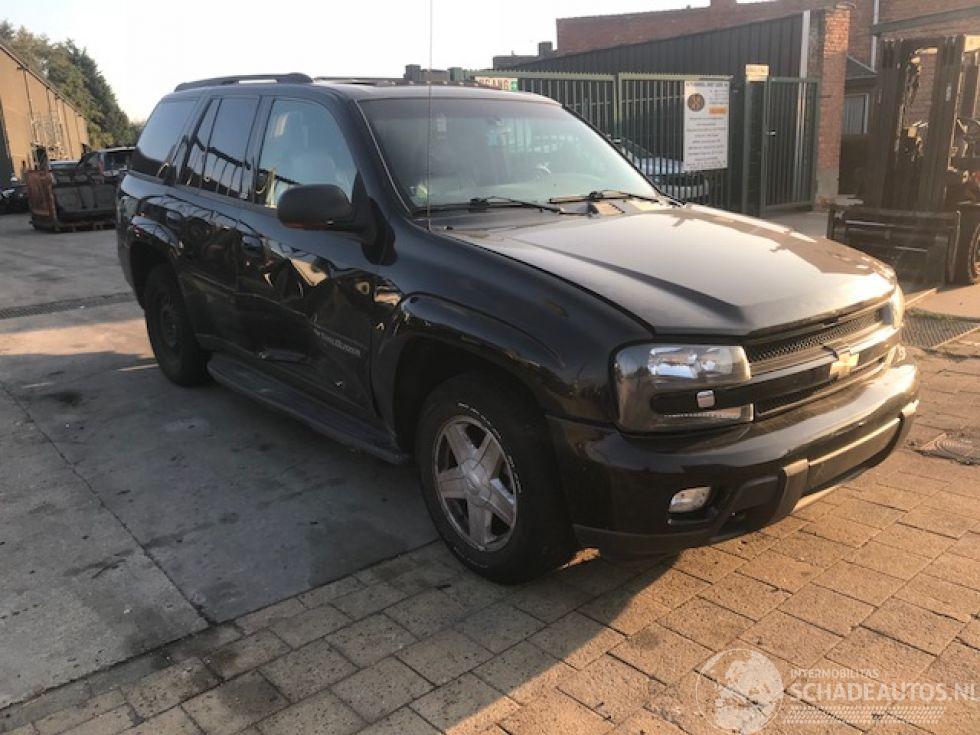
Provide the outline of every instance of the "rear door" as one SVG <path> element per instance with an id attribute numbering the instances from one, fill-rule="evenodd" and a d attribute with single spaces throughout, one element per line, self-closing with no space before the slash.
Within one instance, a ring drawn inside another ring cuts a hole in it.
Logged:
<path id="1" fill-rule="evenodd" d="M 241 256 L 241 235 L 238 217 L 239 210 L 246 199 L 250 178 L 246 179 L 246 152 L 259 101 L 257 97 L 232 95 L 210 99 L 186 145 L 187 152 L 179 171 L 176 192 L 167 215 L 172 226 L 179 230 L 182 246 L 183 276 L 195 309 L 205 315 L 198 327 L 200 331 L 230 347 L 250 350 L 251 346 L 235 303 Z"/>
<path id="2" fill-rule="evenodd" d="M 238 301 L 258 357 L 268 362 L 280 374 L 358 414 L 369 414 L 370 395 L 368 374 L 376 268 L 368 260 L 359 240 L 349 233 L 298 230 L 285 227 L 277 218 L 276 208 L 280 195 L 294 185 L 336 184 L 353 200 L 357 169 L 342 131 L 331 111 L 317 100 L 279 97 L 271 101 L 266 123 L 258 142 L 253 206 L 242 215 L 245 244 Z"/>

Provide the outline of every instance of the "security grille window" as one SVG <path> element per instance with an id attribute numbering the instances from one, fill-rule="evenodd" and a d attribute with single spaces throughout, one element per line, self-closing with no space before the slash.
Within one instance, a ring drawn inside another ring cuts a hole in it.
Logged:
<path id="1" fill-rule="evenodd" d="M 294 185 L 334 184 L 352 198 L 356 170 L 354 162 L 340 130 L 332 116 L 325 108 L 317 104 L 295 100 L 276 100 L 273 104 L 260 155 L 256 185 L 256 200 L 267 207 L 275 207 L 283 193 Z"/>
<path id="2" fill-rule="evenodd" d="M 843 128 L 843 135 L 863 135 L 867 133 L 867 120 L 868 98 L 868 94 L 862 94 L 858 95 L 846 95 L 844 101 Z"/>
<path id="3" fill-rule="evenodd" d="M 183 128 L 196 102 L 192 99 L 163 101 L 156 107 L 148 120 L 140 138 L 133 156 L 133 170 L 155 177 L 161 176 Z"/>
<path id="4" fill-rule="evenodd" d="M 242 197 L 242 184 L 245 165 L 245 156 L 251 127 L 258 105 L 258 100 L 253 98 L 227 97 L 221 100 L 210 139 L 204 167 L 204 178 L 201 185 L 203 189 L 236 198 Z"/>

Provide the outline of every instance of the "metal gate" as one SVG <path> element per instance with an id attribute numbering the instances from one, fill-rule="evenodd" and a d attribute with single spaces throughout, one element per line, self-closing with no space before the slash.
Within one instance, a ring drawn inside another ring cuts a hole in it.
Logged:
<path id="1" fill-rule="evenodd" d="M 743 95 L 743 131 L 741 173 L 741 211 L 761 216 L 774 211 L 803 208 L 813 204 L 816 186 L 816 163 L 819 98 L 818 82 L 810 79 L 784 78 L 771 78 L 766 80 L 746 82 Z"/>
<path id="2" fill-rule="evenodd" d="M 607 135 L 614 135 L 617 128 L 619 111 L 617 100 L 616 77 L 612 75 L 567 75 L 551 73 L 531 73 L 525 72 L 517 75 L 518 90 L 538 94 L 555 100 L 582 117 Z M 502 76 L 502 78 L 514 78 L 514 74 L 481 74 L 479 76 Z"/>
<path id="3" fill-rule="evenodd" d="M 781 208 L 803 208 L 814 203 L 818 90 L 814 80 L 775 78 L 762 82 L 731 85 L 728 154 L 729 168 L 703 171 L 684 171 L 684 89 L 686 80 L 733 80 L 728 76 L 647 74 L 643 73 L 589 74 L 550 72 L 473 71 L 469 77 L 495 83 L 510 82 L 498 86 L 548 96 L 574 111 L 616 142 L 631 161 L 661 189 L 674 198 L 759 215 Z"/>
<path id="4" fill-rule="evenodd" d="M 684 132 L 685 82 L 691 80 L 713 80 L 732 81 L 728 76 L 694 76 L 624 73 L 617 75 L 620 121 L 617 136 L 624 151 L 634 164 L 663 191 L 674 198 L 684 201 L 701 203 L 721 208 L 732 208 L 729 193 L 729 169 L 686 171 L 684 165 Z"/>

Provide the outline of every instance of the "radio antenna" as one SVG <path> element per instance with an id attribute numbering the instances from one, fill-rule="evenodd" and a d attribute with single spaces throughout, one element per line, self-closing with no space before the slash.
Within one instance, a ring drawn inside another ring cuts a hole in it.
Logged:
<path id="1" fill-rule="evenodd" d="M 432 136 L 432 80 L 433 58 L 433 24 L 434 0 L 429 0 L 429 42 L 428 69 L 426 73 L 427 89 L 427 129 L 426 152 L 426 228 L 431 231 L 431 158 Z"/>

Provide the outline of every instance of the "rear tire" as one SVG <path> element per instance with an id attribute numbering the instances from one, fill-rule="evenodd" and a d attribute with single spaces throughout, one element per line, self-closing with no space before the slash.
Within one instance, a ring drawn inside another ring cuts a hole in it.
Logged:
<path id="1" fill-rule="evenodd" d="M 448 379 L 430 394 L 421 410 L 416 437 L 416 459 L 420 471 L 423 496 L 436 528 L 453 553 L 468 567 L 497 583 L 517 583 L 531 579 L 567 561 L 577 548 L 569 523 L 553 451 L 541 413 L 508 384 L 490 373 L 469 373 Z"/>
<path id="2" fill-rule="evenodd" d="M 968 285 L 976 283 L 980 280 L 980 224 L 975 224 L 971 236 L 966 234 L 961 235 L 960 246 L 957 250 L 953 271 L 953 283 Z"/>
<path id="3" fill-rule="evenodd" d="M 143 301 L 148 335 L 154 355 L 161 370 L 168 379 L 181 386 L 194 386 L 208 382 L 210 378 L 206 368 L 210 355 L 199 346 L 177 280 L 173 271 L 168 265 L 160 264 L 153 268 L 147 278 L 143 294 Z"/>

